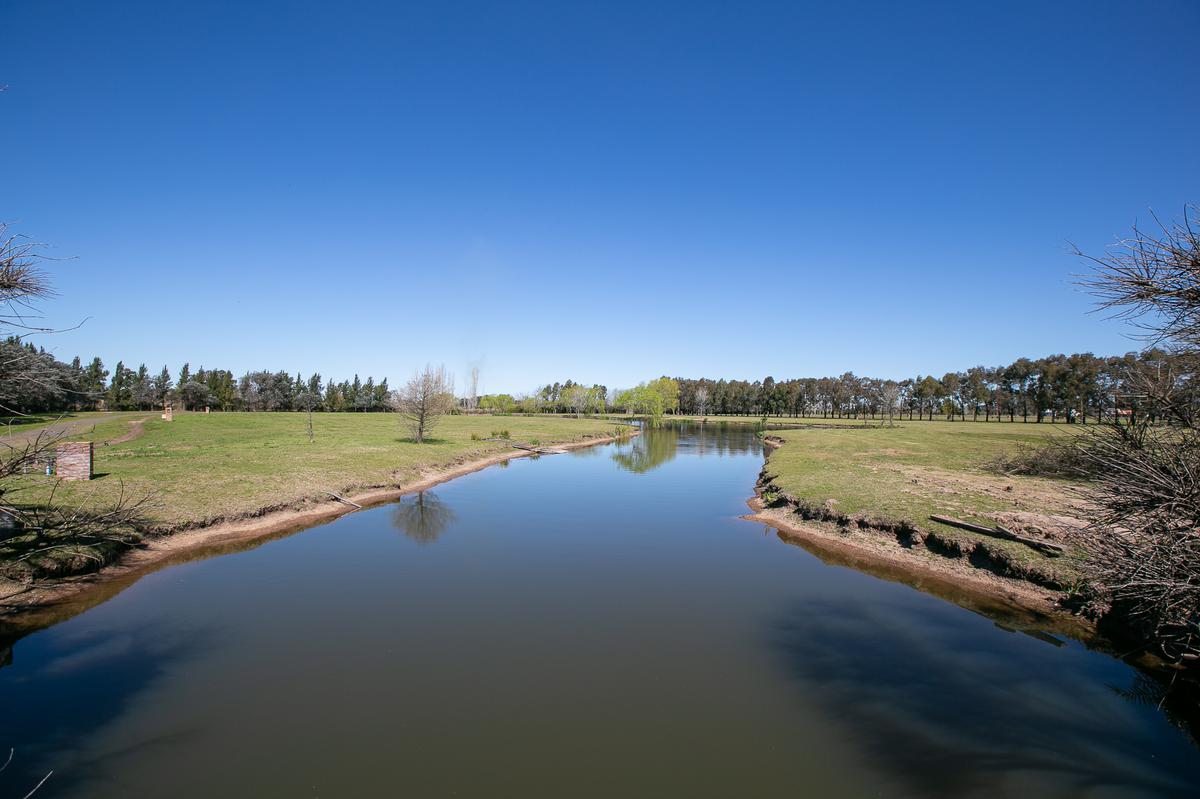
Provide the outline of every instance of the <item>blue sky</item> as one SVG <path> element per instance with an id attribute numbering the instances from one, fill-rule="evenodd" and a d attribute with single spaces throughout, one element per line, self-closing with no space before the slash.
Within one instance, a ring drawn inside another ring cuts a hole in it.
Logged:
<path id="1" fill-rule="evenodd" d="M 1058 352 L 1117 353 L 1133 348 L 1122 326 L 1093 314 L 1070 278 L 1082 268 L 1067 242 L 1097 252 L 1153 210 L 1169 218 L 1200 199 L 1199 4 L 1194 2 L 916 3 L 187 3 L 127 2 L 16 2 L 0 8 L 6 43 L 0 55 L 0 128 L 5 180 L 0 219 L 70 259 L 50 265 L 59 295 L 45 310 L 55 325 L 87 324 L 43 341 L 59 355 L 178 365 L 405 377 L 419 364 L 442 362 L 461 376 L 479 364 L 483 390 L 520 391 L 565 378 L 622 387 L 663 373 L 751 378 L 856 373 L 895 378 Z"/>

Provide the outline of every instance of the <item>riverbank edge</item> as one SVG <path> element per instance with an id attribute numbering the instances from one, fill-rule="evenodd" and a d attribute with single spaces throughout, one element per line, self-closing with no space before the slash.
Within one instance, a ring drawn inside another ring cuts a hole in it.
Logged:
<path id="1" fill-rule="evenodd" d="M 850 567 L 893 581 L 930 581 L 943 587 L 1053 621 L 1078 639 L 1093 639 L 1097 634 L 1097 626 L 1094 620 L 1076 614 L 1062 604 L 1067 592 L 1058 588 L 1003 574 L 973 563 L 961 554 L 950 551 L 943 553 L 924 546 L 901 543 L 904 532 L 830 522 L 798 517 L 800 500 L 786 495 L 776 501 L 782 503 L 769 508 L 762 496 L 773 487 L 765 462 L 755 486 L 755 496 L 747 501 L 753 513 L 745 517 L 769 525 L 784 539 L 808 549 L 818 556 L 831 555 L 838 559 L 849 557 L 858 564 Z M 765 435 L 761 437 L 768 452 L 787 443 L 776 436 Z M 950 601 L 956 601 L 936 591 L 928 591 Z M 888 574 L 871 570 L 871 565 Z"/>
<path id="2" fill-rule="evenodd" d="M 482 458 L 454 464 L 433 464 L 416 480 L 401 484 L 368 488 L 348 496 L 344 500 L 300 498 L 285 504 L 267 506 L 239 517 L 201 526 L 187 522 L 157 533 L 95 572 L 33 584 L 24 591 L 0 599 L 0 620 L 8 632 L 20 627 L 22 615 L 58 604 L 90 589 L 143 572 L 149 573 L 164 562 L 185 559 L 188 554 L 220 545 L 249 544 L 285 533 L 292 534 L 358 511 L 393 502 L 405 495 L 422 491 L 503 462 L 541 454 L 521 449 L 512 449 Z M 632 428 L 619 435 L 585 436 L 577 441 L 545 443 L 557 449 L 571 450 L 611 443 L 639 435 L 641 430 Z M 40 626 L 34 620 L 30 626 Z"/>

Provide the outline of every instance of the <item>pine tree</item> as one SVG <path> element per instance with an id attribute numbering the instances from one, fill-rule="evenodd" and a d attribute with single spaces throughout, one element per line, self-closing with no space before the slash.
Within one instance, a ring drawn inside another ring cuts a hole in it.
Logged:
<path id="1" fill-rule="evenodd" d="M 155 382 L 154 392 L 156 405 L 165 403 L 166 398 L 172 387 L 172 383 L 168 368 L 164 365 Z"/>

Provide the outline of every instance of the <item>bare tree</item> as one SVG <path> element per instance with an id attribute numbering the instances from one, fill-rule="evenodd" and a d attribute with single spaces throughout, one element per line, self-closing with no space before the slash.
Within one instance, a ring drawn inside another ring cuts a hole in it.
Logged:
<path id="1" fill-rule="evenodd" d="M 453 379 L 446 371 L 443 364 L 435 368 L 427 364 L 423 371 L 414 374 L 413 378 L 393 396 L 393 403 L 417 443 L 423 443 L 427 434 L 454 405 L 454 390 Z"/>
<path id="2" fill-rule="evenodd" d="M 21 236 L 10 233 L 6 224 L 0 222 L 0 328 L 19 338 L 32 332 L 48 332 L 47 328 L 34 324 L 32 320 L 40 318 L 35 306 L 36 302 L 50 295 L 51 291 L 43 273 L 37 266 L 37 262 L 42 259 L 35 242 Z"/>
<path id="3" fill-rule="evenodd" d="M 1200 427 L 1200 239 L 1195 231 L 1198 208 L 1186 208 L 1183 221 L 1171 226 L 1161 225 L 1153 236 L 1138 230 L 1103 257 L 1090 258 L 1096 270 L 1082 282 L 1100 298 L 1100 306 L 1141 326 L 1150 344 L 1170 347 L 1176 355 L 1168 369 L 1132 370 L 1124 382 L 1127 402 L 1135 406 L 1134 414 L 1123 423 L 1119 416 L 1078 439 L 1074 446 L 1080 462 L 1093 481 L 1092 496 L 1098 508 L 1084 542 L 1098 601 L 1110 605 L 1110 613 L 1171 659 L 1200 666 Z"/>
<path id="4" fill-rule="evenodd" d="M 41 316 L 36 306 L 37 302 L 50 296 L 52 292 L 43 272 L 37 264 L 45 258 L 34 241 L 10 232 L 6 224 L 0 222 L 0 331 L 18 341 L 31 334 L 51 332 L 49 328 L 39 323 Z M 52 388 L 53 378 L 39 367 L 38 356 L 21 346 L 4 346 L 0 355 L 0 381 L 9 388 L 8 394 L 18 387 Z M 0 401 L 0 411 L 15 415 L 21 415 L 19 410 Z"/>
<path id="5" fill-rule="evenodd" d="M 479 368 L 472 366 L 470 376 L 470 388 L 468 398 L 467 406 L 469 410 L 476 410 L 478 406 L 478 388 Z"/>
<path id="6" fill-rule="evenodd" d="M 31 502 L 21 500 L 21 489 L 30 485 L 15 478 L 27 473 L 45 471 L 65 433 L 51 429 L 38 432 L 31 438 L 0 441 L 0 578 L 28 588 L 37 578 L 47 575 L 63 576 L 94 570 L 139 541 L 147 526 L 144 514 L 150 497 L 129 497 L 123 492 L 114 504 L 99 508 L 89 497 L 74 505 L 56 500 L 54 490 L 47 499 Z M 34 245 L 19 237 L 7 235 L 7 229 L 0 224 L 0 333 L 20 336 L 36 332 L 51 332 L 30 322 L 39 317 L 35 303 L 51 295 L 50 287 L 35 264 L 40 258 Z M 0 363 L 5 381 L 21 379 L 20 375 L 13 376 L 14 363 Z"/>
<path id="7" fill-rule="evenodd" d="M 880 388 L 880 393 L 882 409 L 887 415 L 890 427 L 894 427 L 894 418 L 901 394 L 901 385 L 897 382 L 892 380 L 888 380 L 883 382 Z"/>
<path id="8" fill-rule="evenodd" d="M 1114 311 L 1118 317 L 1129 319 L 1142 329 L 1150 345 L 1165 343 L 1193 351 L 1200 350 L 1200 236 L 1196 228 L 1200 223 L 1200 206 L 1186 207 L 1182 221 L 1169 226 L 1156 220 L 1158 231 L 1148 233 L 1135 227 L 1131 237 L 1121 241 L 1105 256 L 1092 257 L 1075 250 L 1076 254 L 1092 262 L 1095 271 L 1080 282 L 1100 299 L 1100 308 Z"/>
<path id="9" fill-rule="evenodd" d="M 695 401 L 698 412 L 703 417 L 707 416 L 709 400 L 709 392 L 706 386 L 702 385 L 695 390 Z"/>
<path id="10" fill-rule="evenodd" d="M 297 405 L 306 412 L 306 433 L 310 444 L 314 442 L 315 438 L 313 423 L 313 409 L 318 399 L 312 391 L 306 389 L 297 396 Z"/>

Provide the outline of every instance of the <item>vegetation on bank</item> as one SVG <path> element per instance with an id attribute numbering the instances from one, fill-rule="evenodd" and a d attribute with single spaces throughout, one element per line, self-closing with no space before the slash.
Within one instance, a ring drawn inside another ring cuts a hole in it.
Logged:
<path id="1" fill-rule="evenodd" d="M 177 413 L 171 423 L 153 415 L 145 421 L 143 435 L 123 443 L 95 448 L 96 479 L 88 483 L 61 483 L 56 496 L 66 502 L 85 493 L 102 501 L 121 490 L 157 494 L 150 518 L 158 526 L 194 525 L 255 512 L 261 508 L 322 496 L 324 491 L 339 492 L 411 482 L 427 470 L 512 450 L 506 441 L 489 441 L 497 422 L 488 416 L 458 415 L 444 417 L 435 432 L 418 445 L 407 436 L 395 414 L 325 415 L 314 417 L 314 439 L 309 443 L 304 413 Z M 511 440 L 558 444 L 614 434 L 612 421 L 550 417 L 517 417 L 504 421 Z M 49 493 L 54 483 L 38 475 L 22 479 L 21 497 L 33 502 Z M 80 438 L 101 441 L 116 438 L 129 428 L 125 420 L 101 423 Z"/>
<path id="2" fill-rule="evenodd" d="M 328 501 L 330 492 L 344 495 L 372 488 L 393 487 L 411 483 L 430 471 L 510 451 L 513 447 L 505 441 L 488 441 L 496 425 L 491 417 L 467 415 L 446 416 L 421 445 L 406 437 L 396 414 L 324 414 L 313 418 L 313 440 L 309 441 L 305 413 L 179 413 L 171 423 L 149 414 L 138 437 L 95 449 L 97 479 L 84 483 L 59 482 L 38 474 L 10 478 L 5 502 L 27 507 L 45 506 L 53 492 L 55 506 L 73 507 L 81 503 L 102 508 L 115 506 L 122 498 L 150 496 L 153 501 L 140 509 L 143 532 L 202 525 L 311 501 Z M 0 562 L 7 560 L 9 577 L 92 571 L 120 552 L 119 542 L 81 542 L 82 548 L 61 548 L 12 566 L 13 555 L 25 555 L 21 540 L 0 541 Z M 504 423 L 512 440 L 559 444 L 614 434 L 612 421 L 536 417 L 510 419 Z M 100 442 L 120 438 L 130 430 L 128 414 L 72 437 Z"/>
<path id="3" fill-rule="evenodd" d="M 998 423 L 902 422 L 893 426 L 837 426 L 818 425 L 769 431 L 779 445 L 769 453 L 761 484 L 765 503 L 791 504 L 802 519 L 873 528 L 913 539 L 933 534 L 933 542 L 956 556 L 972 552 L 979 543 L 995 556 L 1013 564 L 1023 578 L 1054 587 L 1069 587 L 1081 579 L 1081 552 L 1069 545 L 1059 558 L 1017 542 L 984 536 L 930 520 L 934 514 L 986 525 L 1000 524 L 1055 541 L 1081 522 L 1086 510 L 1076 484 L 1068 481 L 997 473 L 993 467 L 998 455 L 1043 445 L 1048 441 L 1073 435 L 1071 427 Z"/>

